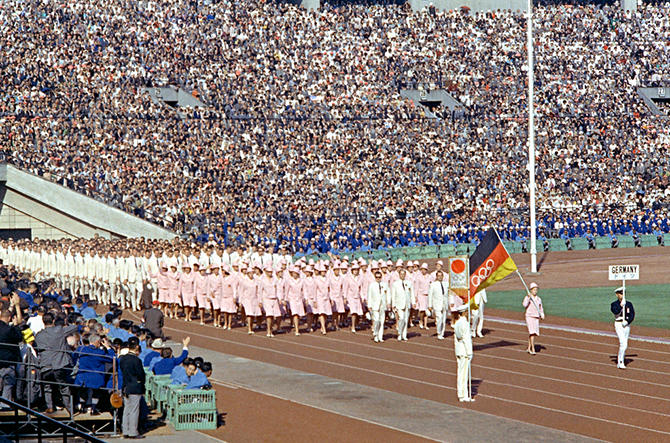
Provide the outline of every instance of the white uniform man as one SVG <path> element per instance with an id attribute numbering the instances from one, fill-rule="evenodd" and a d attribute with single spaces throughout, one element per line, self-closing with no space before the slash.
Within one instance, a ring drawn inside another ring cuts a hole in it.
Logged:
<path id="1" fill-rule="evenodd" d="M 437 270 L 435 276 L 435 281 L 432 282 L 429 287 L 428 298 L 429 296 L 428 307 L 435 313 L 437 333 L 437 337 L 440 341 L 444 339 L 444 335 L 448 310 L 449 284 L 448 275 L 445 275 L 443 271 Z"/>
<path id="2" fill-rule="evenodd" d="M 458 317 L 454 326 L 454 345 L 457 362 L 457 394 L 460 402 L 471 402 L 475 400 L 471 398 L 469 387 L 469 379 L 471 362 L 473 354 L 472 341 L 469 321 L 467 315 L 467 305 L 461 305 L 454 311 L 454 315 Z"/>
<path id="3" fill-rule="evenodd" d="M 83 279 L 81 279 L 81 291 L 88 294 L 93 299 L 97 300 L 97 293 L 95 284 L 96 276 L 95 268 L 96 264 L 95 258 L 91 254 L 89 251 L 86 251 L 83 256 L 84 264 L 84 272 Z"/>
<path id="4" fill-rule="evenodd" d="M 385 312 L 389 307 L 390 292 L 386 283 L 382 281 L 382 273 L 379 269 L 375 269 L 374 274 L 375 282 L 369 284 L 367 291 L 367 304 L 372 318 L 373 326 L 372 330 L 373 336 L 373 340 L 378 343 L 384 342 L 383 337 L 385 316 Z"/>
<path id="5" fill-rule="evenodd" d="M 144 270 L 146 275 L 145 278 L 146 278 L 145 285 L 150 292 L 152 301 L 157 300 L 157 277 L 159 270 L 159 265 L 157 256 L 148 248 L 147 249 L 144 256 L 143 261 Z"/>
<path id="6" fill-rule="evenodd" d="M 396 314 L 398 333 L 398 341 L 407 341 L 407 330 L 410 308 L 416 308 L 416 294 L 415 296 L 412 282 L 406 279 L 406 269 L 400 268 L 398 272 L 398 279 L 393 283 L 391 288 L 392 306 Z"/>
<path id="7" fill-rule="evenodd" d="M 483 333 L 484 311 L 485 303 L 487 303 L 487 298 L 486 291 L 487 290 L 483 289 L 476 293 L 474 297 L 474 302 L 479 308 L 475 310 L 471 310 L 472 321 L 471 332 L 472 337 L 483 337 Z"/>
<path id="8" fill-rule="evenodd" d="M 625 354 L 628 344 L 628 340 L 630 332 L 630 325 L 633 321 L 635 317 L 635 313 L 633 305 L 630 301 L 625 300 L 625 287 L 619 287 L 614 291 L 618 299 L 611 303 L 611 311 L 614 315 L 615 319 L 615 329 L 619 342 L 619 347 L 617 363 L 617 368 L 621 369 L 625 369 Z"/>
<path id="9" fill-rule="evenodd" d="M 139 266 L 136 256 L 136 251 L 132 250 L 127 255 L 125 259 L 125 264 L 127 275 L 127 283 L 126 287 L 127 294 L 131 307 L 134 311 L 140 311 L 140 299 L 142 294 L 144 281 L 144 275 L 143 268 Z"/>

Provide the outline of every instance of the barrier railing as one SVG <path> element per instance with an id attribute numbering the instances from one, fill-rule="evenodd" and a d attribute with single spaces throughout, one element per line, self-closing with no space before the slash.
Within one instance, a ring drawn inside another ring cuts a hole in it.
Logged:
<path id="1" fill-rule="evenodd" d="M 367 260 L 390 260 L 396 262 L 399 258 L 404 261 L 413 260 L 444 258 L 455 255 L 472 255 L 477 247 L 476 243 L 459 243 L 457 244 L 447 244 L 380 249 L 366 251 L 344 252 L 338 252 L 338 256 L 347 256 L 351 259 L 363 258 Z M 548 242 L 548 251 L 568 251 L 566 240 L 559 238 L 550 238 Z M 571 250 L 589 250 L 589 244 L 586 238 L 582 237 L 570 238 Z M 509 253 L 525 253 L 523 242 L 504 240 L 503 243 Z M 658 246 L 658 238 L 653 234 L 639 235 L 640 247 Z M 631 248 L 636 247 L 634 239 L 629 235 L 619 235 L 617 248 Z M 612 248 L 610 238 L 606 236 L 594 237 L 595 249 L 608 249 Z M 323 253 L 316 253 L 303 256 L 308 260 L 325 260 L 333 258 L 333 254 Z M 544 242 L 538 238 L 537 245 L 538 252 L 544 252 Z M 670 233 L 662 235 L 665 242 L 670 242 Z M 526 249 L 530 247 L 530 241 L 526 241 Z M 301 256 L 294 256 L 295 261 Z"/>

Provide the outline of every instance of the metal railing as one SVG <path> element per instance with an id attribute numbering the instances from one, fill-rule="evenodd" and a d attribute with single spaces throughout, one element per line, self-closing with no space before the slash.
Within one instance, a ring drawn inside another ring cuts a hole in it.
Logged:
<path id="1" fill-rule="evenodd" d="M 64 443 L 67 443 L 69 436 L 80 438 L 86 441 L 96 443 L 104 443 L 104 441 L 84 431 L 75 428 L 67 424 L 54 419 L 13 401 L 0 397 L 0 402 L 10 407 L 14 412 L 14 425 L 12 434 L 3 434 L 10 439 L 18 442 L 27 437 L 27 434 L 18 432 L 24 429 L 30 422 L 34 427 L 36 432 L 35 436 L 38 442 L 41 443 L 45 437 L 52 440 L 55 435 L 61 434 Z M 47 433 L 44 428 L 47 423 L 57 428 L 56 433 Z M 25 412 L 27 419 L 24 424 L 19 418 L 19 411 Z"/>

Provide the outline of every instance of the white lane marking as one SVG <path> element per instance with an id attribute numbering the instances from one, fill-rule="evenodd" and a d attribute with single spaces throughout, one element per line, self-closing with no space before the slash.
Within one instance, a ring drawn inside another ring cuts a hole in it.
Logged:
<path id="1" fill-rule="evenodd" d="M 218 438 L 212 436 L 203 432 L 195 430 L 197 431 L 194 431 L 212 440 L 223 443 L 227 443 L 227 442 Z"/>

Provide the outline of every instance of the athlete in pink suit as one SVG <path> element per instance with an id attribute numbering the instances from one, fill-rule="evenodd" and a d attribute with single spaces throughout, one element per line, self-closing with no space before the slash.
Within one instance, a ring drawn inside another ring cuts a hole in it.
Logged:
<path id="1" fill-rule="evenodd" d="M 332 315 L 332 310 L 331 301 L 329 295 L 329 282 L 326 276 L 326 270 L 323 264 L 318 264 L 317 269 L 318 275 L 314 278 L 316 289 L 315 302 L 316 300 L 316 312 L 318 315 L 321 328 L 321 332 L 324 336 L 327 332 L 326 323 L 327 325 L 327 316 Z"/>
<path id="2" fill-rule="evenodd" d="M 235 287 L 238 285 L 237 278 L 230 273 L 228 267 L 224 264 L 222 267 L 223 274 L 221 279 L 219 280 L 221 284 L 219 295 L 219 307 L 224 316 L 224 323 L 223 328 L 230 330 L 232 329 L 232 322 L 234 314 L 237 312 L 237 307 L 235 303 Z"/>
<path id="3" fill-rule="evenodd" d="M 220 272 L 220 265 L 218 263 L 210 265 L 211 272 L 207 277 L 207 289 L 208 299 L 211 304 L 213 312 L 213 319 L 214 327 L 221 327 L 220 319 L 221 315 L 221 308 L 220 304 L 221 300 L 222 282 L 222 275 Z"/>
<path id="4" fill-rule="evenodd" d="M 167 315 L 171 318 L 177 318 L 177 307 L 180 302 L 179 283 L 180 275 L 175 264 L 172 264 L 168 273 L 169 287 L 169 294 L 168 298 L 169 300 L 168 311 Z"/>
<path id="5" fill-rule="evenodd" d="M 184 321 L 188 322 L 192 321 L 192 309 L 196 307 L 195 292 L 194 283 L 195 273 L 192 272 L 191 265 L 185 262 L 182 267 L 185 271 L 181 274 L 180 283 L 180 291 L 185 311 Z"/>
<path id="6" fill-rule="evenodd" d="M 167 314 L 167 309 L 169 302 L 169 291 L 170 283 L 168 275 L 168 269 L 167 264 L 161 262 L 160 266 L 159 271 L 155 276 L 157 282 L 158 290 L 158 299 L 161 305 L 161 309 L 166 316 Z"/>
<path id="7" fill-rule="evenodd" d="M 279 301 L 277 295 L 277 281 L 273 275 L 273 271 L 270 265 L 265 265 L 263 276 L 259 278 L 258 286 L 259 290 L 259 298 L 266 317 L 267 335 L 269 337 L 274 337 L 273 330 L 273 321 L 282 315 L 279 306 Z"/>
<path id="8" fill-rule="evenodd" d="M 208 297 L 208 287 L 206 269 L 204 266 L 194 277 L 194 286 L 196 298 L 200 315 L 200 324 L 204 326 L 205 309 L 209 309 L 210 305 Z"/>
<path id="9" fill-rule="evenodd" d="M 303 279 L 303 294 L 306 314 L 307 316 L 308 332 L 312 332 L 314 325 L 314 314 L 316 310 L 316 302 L 315 298 L 316 294 L 316 286 L 315 277 L 313 277 L 313 270 L 311 266 L 307 266 L 304 270 L 305 277 Z"/>
<path id="10" fill-rule="evenodd" d="M 361 297 L 361 285 L 359 273 L 359 266 L 355 264 L 351 267 L 351 272 L 345 275 L 343 286 L 343 291 L 345 299 L 346 299 L 351 317 L 351 332 L 356 334 L 356 328 L 358 317 L 363 315 L 363 307 Z"/>
<path id="11" fill-rule="evenodd" d="M 305 315 L 303 292 L 303 280 L 299 278 L 299 272 L 297 268 L 293 267 L 288 269 L 290 275 L 284 287 L 285 295 L 285 299 L 291 312 L 293 328 L 296 336 L 300 335 L 299 326 L 300 317 L 304 317 Z"/>
<path id="12" fill-rule="evenodd" d="M 337 331 L 340 327 L 344 327 L 343 323 L 344 321 L 346 310 L 345 302 L 342 289 L 342 284 L 343 278 L 341 274 L 341 269 L 347 269 L 343 266 L 339 265 L 335 265 L 332 270 L 329 279 L 329 292 L 330 298 L 333 304 L 333 325 Z"/>
<path id="13" fill-rule="evenodd" d="M 246 316 L 247 329 L 248 334 L 254 334 L 253 329 L 254 320 L 259 323 L 261 314 L 257 293 L 257 282 L 254 276 L 253 268 L 242 268 L 238 283 L 239 301 L 242 305 Z"/>
<path id="14" fill-rule="evenodd" d="M 428 304 L 428 291 L 433 277 L 428 272 L 428 266 L 425 262 L 421 267 L 420 272 L 414 276 L 414 287 L 418 305 L 420 328 L 428 330 L 428 318 L 427 314 Z"/>

